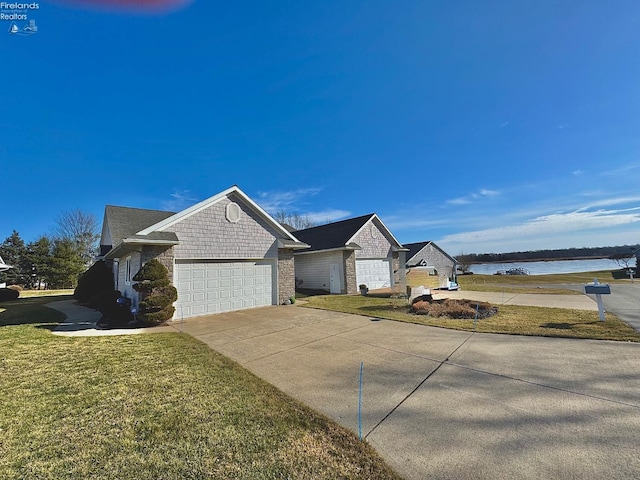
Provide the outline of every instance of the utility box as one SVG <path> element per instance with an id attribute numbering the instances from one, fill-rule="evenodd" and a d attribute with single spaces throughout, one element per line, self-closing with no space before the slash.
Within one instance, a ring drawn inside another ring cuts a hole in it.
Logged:
<path id="1" fill-rule="evenodd" d="M 610 294 L 611 292 L 610 285 L 608 284 L 597 284 L 593 285 L 585 285 L 585 293 L 588 294 Z"/>

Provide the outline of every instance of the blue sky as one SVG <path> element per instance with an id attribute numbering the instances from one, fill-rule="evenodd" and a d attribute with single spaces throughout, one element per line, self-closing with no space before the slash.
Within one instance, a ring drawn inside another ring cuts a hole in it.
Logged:
<path id="1" fill-rule="evenodd" d="M 28 12 L 39 28 L 35 35 L 9 34 L 10 21 L 0 19 L 0 57 L 2 64 L 0 134 L 0 241 L 16 229 L 27 242 L 51 231 L 56 216 L 74 208 L 94 213 L 101 221 L 105 204 L 177 211 L 236 184 L 267 210 L 288 210 L 325 222 L 376 212 L 402 243 L 433 239 L 452 254 L 630 244 L 640 243 L 640 1 L 429 1 L 217 2 L 200 0 L 144 2 L 132 9 L 109 5 L 135 2 L 81 1 L 38 2 L 40 9 Z"/>

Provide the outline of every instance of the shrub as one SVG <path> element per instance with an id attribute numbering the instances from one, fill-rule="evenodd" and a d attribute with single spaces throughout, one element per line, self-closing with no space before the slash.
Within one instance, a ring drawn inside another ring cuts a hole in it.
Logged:
<path id="1" fill-rule="evenodd" d="M 172 304 L 177 300 L 177 290 L 170 283 L 168 276 L 168 271 L 157 259 L 152 259 L 145 264 L 133 278 L 137 283 L 132 287 L 137 291 L 141 293 L 142 298 L 139 304 L 139 310 L 138 315 L 141 321 L 153 325 L 158 325 L 170 320 L 173 316 L 175 309 Z"/>
<path id="2" fill-rule="evenodd" d="M 10 285 L 6 288 L 17 291 L 18 292 L 22 292 L 24 290 L 22 286 L 18 285 Z"/>
<path id="3" fill-rule="evenodd" d="M 104 261 L 98 261 L 91 266 L 88 270 L 79 276 L 78 280 L 78 284 L 74 292 L 74 298 L 82 303 L 87 303 L 100 310 L 97 305 L 92 303 L 93 299 L 102 298 L 101 296 L 108 294 L 114 290 L 114 285 L 112 272 Z"/>
<path id="4" fill-rule="evenodd" d="M 10 288 L 1 288 L 0 291 L 0 302 L 5 301 L 9 301 L 18 299 L 20 292 L 14 289 Z"/>
<path id="5" fill-rule="evenodd" d="M 137 283 L 133 285 L 133 289 L 141 293 L 150 293 L 154 288 L 170 286 L 170 282 L 168 278 L 168 270 L 156 259 L 152 259 L 145 264 L 133 278 Z"/>
<path id="6" fill-rule="evenodd" d="M 118 310 L 118 306 L 117 301 L 121 296 L 121 292 L 116 290 L 111 290 L 107 291 L 103 291 L 95 295 L 89 300 L 89 304 L 101 312 L 105 315 L 112 314 Z"/>

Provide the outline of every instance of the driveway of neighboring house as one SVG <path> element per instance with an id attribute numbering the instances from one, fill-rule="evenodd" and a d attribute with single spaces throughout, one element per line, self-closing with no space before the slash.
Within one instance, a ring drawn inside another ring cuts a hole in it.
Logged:
<path id="1" fill-rule="evenodd" d="M 603 303 L 605 310 L 609 311 L 615 314 L 621 319 L 640 332 L 640 280 L 636 280 L 633 284 L 611 284 L 611 294 L 607 295 L 602 295 Z"/>
<path id="2" fill-rule="evenodd" d="M 551 478 L 573 479 L 596 478 L 636 479 L 640 470 L 640 374 L 640 344 L 600 341 L 468 333 L 294 306 L 262 308 L 197 318 L 174 324 L 175 329 L 189 333 L 271 383 L 366 438 L 400 474 L 409 479 L 528 479 Z M 362 362 L 363 377 L 361 427 L 358 422 L 359 371 Z"/>

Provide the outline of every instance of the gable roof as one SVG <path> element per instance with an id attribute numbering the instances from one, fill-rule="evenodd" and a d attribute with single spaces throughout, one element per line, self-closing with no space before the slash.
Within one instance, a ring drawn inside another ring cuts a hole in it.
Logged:
<path id="1" fill-rule="evenodd" d="M 235 185 L 227 189 L 184 210 L 170 216 L 137 232 L 138 235 L 148 235 L 153 232 L 160 232 L 165 231 L 175 224 L 211 206 L 220 201 L 226 199 L 228 195 L 232 194 L 238 197 L 252 210 L 268 224 L 281 234 L 287 241 L 287 245 L 295 245 L 299 248 L 307 248 L 307 246 L 301 242 L 257 204 L 246 195 L 238 186 Z"/>
<path id="2" fill-rule="evenodd" d="M 358 217 L 322 225 L 301 230 L 297 230 L 294 232 L 297 238 L 311 246 L 306 252 L 314 251 L 344 248 L 352 237 L 372 218 L 373 214 L 369 214 Z"/>
<path id="3" fill-rule="evenodd" d="M 438 246 L 438 245 L 431 241 L 425 241 L 423 242 L 415 242 L 417 243 L 404 244 L 404 247 L 409 250 L 406 254 L 406 264 L 410 264 L 413 257 L 417 255 L 422 249 L 429 245 L 431 245 L 437 249 L 443 254 L 456 263 L 456 260 Z"/>
<path id="4" fill-rule="evenodd" d="M 180 242 L 176 234 L 170 230 L 171 226 L 208 207 L 226 198 L 231 194 L 236 196 L 269 225 L 282 235 L 278 241 L 278 248 L 304 249 L 309 247 L 305 243 L 301 242 L 254 202 L 236 186 L 234 186 L 180 212 L 172 212 L 106 205 L 101 241 L 102 253 L 106 258 L 116 257 L 127 245 L 138 244 L 176 245 Z"/>
<path id="5" fill-rule="evenodd" d="M 297 238 L 312 246 L 303 253 L 318 251 L 349 248 L 354 249 L 359 249 L 359 246 L 354 243 L 354 238 L 368 222 L 375 221 L 376 224 L 397 248 L 401 250 L 402 246 L 395 238 L 375 213 L 371 213 L 366 215 L 296 231 L 294 233 Z"/>
<path id="6" fill-rule="evenodd" d="M 108 230 L 109 239 L 102 238 L 101 243 L 106 240 L 111 240 L 104 245 L 116 245 L 126 238 L 133 236 L 139 231 L 149 226 L 159 222 L 175 214 L 176 213 L 172 212 L 107 205 L 105 208 L 105 226 Z M 103 228 L 103 237 L 105 236 L 105 232 Z"/>

